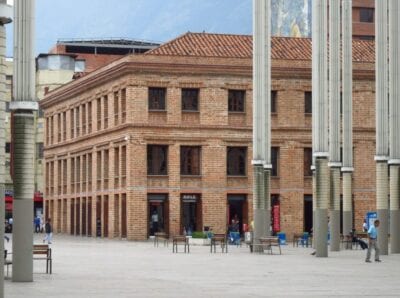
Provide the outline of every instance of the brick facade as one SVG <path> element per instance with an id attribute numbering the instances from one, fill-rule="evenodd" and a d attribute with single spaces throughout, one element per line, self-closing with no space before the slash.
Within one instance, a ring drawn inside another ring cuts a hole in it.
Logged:
<path id="1" fill-rule="evenodd" d="M 232 212 L 239 212 L 241 223 L 249 224 L 252 219 L 252 207 L 253 173 L 251 164 L 252 154 L 252 58 L 167 55 L 151 52 L 147 55 L 127 56 L 50 93 L 41 103 L 46 119 L 45 157 L 46 169 L 46 216 L 52 217 L 56 232 L 96 236 L 96 221 L 101 224 L 101 236 L 145 240 L 151 232 L 152 211 L 157 210 L 159 225 L 170 234 L 181 234 L 183 230 L 185 196 L 196 199 L 196 231 L 208 225 L 216 232 L 225 232 Z M 274 58 L 272 89 L 277 91 L 277 111 L 272 116 L 272 145 L 279 148 L 277 176 L 271 178 L 271 194 L 279 198 L 281 230 L 290 235 L 304 230 L 304 196 L 313 194 L 311 177 L 304 175 L 304 150 L 311 147 L 311 114 L 304 114 L 304 92 L 311 91 L 311 61 Z M 374 64 L 369 61 L 359 61 L 354 63 L 354 186 L 355 226 L 360 229 L 366 211 L 375 209 L 375 164 L 373 159 L 375 150 L 374 109 Z M 148 145 L 168 145 L 167 175 L 147 175 Z M 181 175 L 180 146 L 200 146 L 200 175 Z M 227 147 L 247 147 L 245 176 L 227 176 Z M 150 111 L 148 105 L 148 87 L 166 87 L 166 111 Z M 198 112 L 182 112 L 181 99 L 181 88 L 198 88 L 200 92 Z M 245 90 L 245 106 L 243 113 L 228 112 L 228 90 Z M 57 139 L 59 129 L 63 131 L 65 125 L 66 134 Z M 60 115 L 66 115 L 66 121 L 56 121 Z"/>

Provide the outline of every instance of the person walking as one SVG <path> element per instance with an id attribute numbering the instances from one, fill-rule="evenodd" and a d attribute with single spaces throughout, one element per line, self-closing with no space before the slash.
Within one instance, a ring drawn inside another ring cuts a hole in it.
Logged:
<path id="1" fill-rule="evenodd" d="M 51 223 L 51 219 L 49 218 L 48 218 L 45 225 L 45 231 L 46 235 L 44 241 L 43 239 L 43 243 L 48 242 L 48 244 L 51 244 L 52 236 L 52 227 L 50 221 Z"/>
<path id="2" fill-rule="evenodd" d="M 380 258 L 379 257 L 379 249 L 377 240 L 378 236 L 377 228 L 379 227 L 380 221 L 375 219 L 374 224 L 375 225 L 371 225 L 368 231 L 369 244 L 368 247 L 366 259 L 366 262 L 369 263 L 371 262 L 370 257 L 371 259 L 371 254 L 372 246 L 375 250 L 375 262 L 381 262 Z"/>
<path id="3" fill-rule="evenodd" d="M 41 229 L 40 225 L 40 221 L 41 221 L 39 216 L 36 216 L 34 220 L 35 229 L 35 233 L 40 233 L 40 229 Z"/>

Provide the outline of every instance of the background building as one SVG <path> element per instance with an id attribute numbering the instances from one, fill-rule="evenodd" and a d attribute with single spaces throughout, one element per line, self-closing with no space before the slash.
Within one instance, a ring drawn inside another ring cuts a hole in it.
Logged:
<path id="1" fill-rule="evenodd" d="M 151 49 L 155 48 L 158 44 L 149 42 L 133 40 L 116 39 L 114 40 L 81 40 L 59 41 L 53 49 L 47 54 L 40 54 L 36 60 L 36 82 L 37 100 L 42 99 L 48 92 L 65 84 L 96 69 L 120 58 L 128 54 L 141 54 Z M 34 202 L 35 214 L 43 214 L 44 173 L 43 157 L 44 135 L 44 120 L 42 111 L 39 110 L 35 122 L 36 131 L 35 132 L 35 157 L 35 191 Z M 11 126 L 7 125 L 6 131 L 6 218 L 12 217 L 13 181 L 12 183 L 11 166 L 12 161 Z M 6 123 L 11 124 L 11 115 L 8 107 L 12 97 L 13 81 L 13 62 L 12 58 L 8 58 L 5 63 L 6 65 L 6 96 L 7 100 L 6 111 Z"/>
<path id="2" fill-rule="evenodd" d="M 171 234 L 181 234 L 183 229 L 200 230 L 211 226 L 215 232 L 225 232 L 231 217 L 238 216 L 241 226 L 252 220 L 252 179 L 251 162 L 252 140 L 252 36 L 188 33 L 143 55 L 131 55 L 103 67 L 50 93 L 40 102 L 45 114 L 46 215 L 54 219 L 56 231 L 70 234 L 145 239 L 156 230 L 163 230 Z M 312 111 L 311 100 L 311 40 L 303 38 L 273 38 L 272 43 L 272 161 L 273 165 L 272 178 L 273 229 L 290 234 L 312 229 L 311 126 Z M 356 40 L 354 44 L 354 153 L 355 161 L 354 184 L 354 226 L 360 229 L 366 212 L 375 208 L 374 52 L 374 42 Z M 158 215 L 156 225 L 152 214 Z"/>

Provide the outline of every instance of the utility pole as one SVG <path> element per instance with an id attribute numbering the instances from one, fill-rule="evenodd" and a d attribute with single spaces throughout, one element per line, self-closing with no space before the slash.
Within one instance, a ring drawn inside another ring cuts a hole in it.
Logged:
<path id="1" fill-rule="evenodd" d="M 35 68 L 34 45 L 34 32 L 35 24 L 34 20 L 35 6 L 35 0 L 14 0 L 14 98 L 9 107 L 13 112 L 13 129 L 12 133 L 14 157 L 13 169 L 14 175 L 14 192 L 13 215 L 14 219 L 13 232 L 13 272 L 12 280 L 15 282 L 33 282 L 33 234 L 32 230 L 33 216 L 34 170 L 34 111 L 38 111 L 38 105 L 35 99 Z"/>
<path id="2" fill-rule="evenodd" d="M 271 62 L 270 53 L 271 49 L 270 42 L 271 27 L 270 20 L 270 0 L 254 0 L 253 3 L 253 101 L 253 158 L 252 162 L 253 166 L 254 183 L 253 200 L 254 222 L 253 244 L 257 244 L 260 237 L 266 236 L 269 232 L 270 218 L 270 188 L 270 138 L 270 118 Z"/>
<path id="3" fill-rule="evenodd" d="M 389 161 L 390 171 L 390 233 L 391 253 L 400 253 L 400 203 L 399 199 L 400 195 L 400 140 L 399 136 L 400 128 L 400 48 L 400 28 L 400 5 L 398 0 L 394 1 L 390 0 L 389 9 L 389 59 L 390 63 L 389 70 L 389 108 L 390 114 L 389 118 L 390 132 L 390 157 Z M 384 242 L 386 239 L 386 249 L 388 234 L 383 228 L 380 232 L 378 239 L 383 236 Z M 388 249 L 382 253 L 388 253 Z"/>
<path id="4" fill-rule="evenodd" d="M 341 131 L 340 122 L 340 46 L 340 1 L 331 1 L 329 7 L 329 45 L 330 49 L 329 62 L 329 156 L 330 178 L 330 251 L 340 251 L 340 170 L 341 166 L 340 147 L 340 135 Z"/>
<path id="5" fill-rule="evenodd" d="M 388 81 L 388 72 L 389 68 L 388 61 L 388 0 L 375 0 L 376 18 L 375 17 L 376 40 L 375 44 L 376 50 L 376 154 L 375 158 L 376 164 L 376 204 L 378 216 L 380 221 L 378 243 L 382 255 L 388 255 L 388 210 L 389 206 L 388 201 L 389 187 L 388 168 L 389 146 L 389 107 L 388 96 L 389 92 Z"/>
<path id="6" fill-rule="evenodd" d="M 313 153 L 315 160 L 315 181 L 316 193 L 315 222 L 314 227 L 316 238 L 316 257 L 328 257 L 328 248 L 327 244 L 328 238 L 328 214 L 329 192 L 329 178 L 328 157 L 329 153 L 328 138 L 328 88 L 327 69 L 328 65 L 327 54 L 327 28 L 328 26 L 327 21 L 328 17 L 327 12 L 327 0 L 314 0 L 312 4 L 313 5 L 312 16 L 313 20 L 312 31 L 312 88 L 313 104 L 312 109 L 313 129 L 315 133 L 313 141 Z"/>
<path id="7" fill-rule="evenodd" d="M 342 0 L 342 37 L 343 41 L 342 60 L 342 92 L 343 122 L 342 126 L 343 132 L 343 165 L 342 169 L 343 177 L 343 234 L 347 235 L 353 230 L 352 182 L 352 174 L 354 170 L 353 165 L 353 140 L 352 101 L 353 78 L 352 55 L 352 0 Z"/>
<path id="8" fill-rule="evenodd" d="M 6 0 L 0 0 L 0 66 L 1 70 L 0 77 L 0 212 L 1 216 L 0 221 L 0 237 L 1 251 L 4 251 L 4 226 L 5 204 L 4 200 L 5 192 L 5 75 L 4 71 L 6 68 L 5 64 L 6 48 L 6 32 L 5 25 L 12 22 L 12 7 L 8 5 Z M 0 270 L 0 297 L 4 298 L 4 270 Z M 4 258 L 0 258 L 0 267 L 4 268 Z"/>

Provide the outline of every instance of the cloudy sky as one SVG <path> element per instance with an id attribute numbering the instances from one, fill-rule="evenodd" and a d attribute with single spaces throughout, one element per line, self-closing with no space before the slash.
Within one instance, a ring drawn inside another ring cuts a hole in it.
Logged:
<path id="1" fill-rule="evenodd" d="M 36 0 L 36 54 L 46 52 L 61 38 L 107 38 L 112 37 L 133 38 L 162 42 L 169 40 L 188 31 L 197 32 L 233 33 L 242 34 L 251 34 L 252 28 L 252 0 L 119 0 L 115 1 L 109 0 Z M 12 57 L 12 41 L 9 40 L 7 46 L 7 55 Z M 12 26 L 8 26 L 8 37 L 12 37 Z"/>

